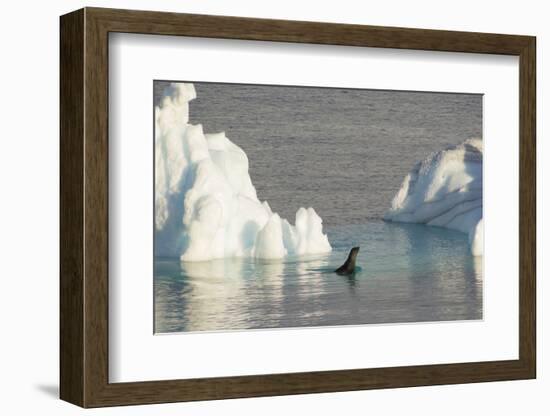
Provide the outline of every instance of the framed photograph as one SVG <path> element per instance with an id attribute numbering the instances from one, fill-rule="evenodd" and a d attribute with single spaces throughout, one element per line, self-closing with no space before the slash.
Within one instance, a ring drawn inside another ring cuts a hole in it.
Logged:
<path id="1" fill-rule="evenodd" d="M 536 377 L 535 289 L 536 209 L 535 174 L 535 37 L 90 8 L 61 16 L 61 139 L 60 398 L 83 407 L 93 407 L 524 379 Z"/>

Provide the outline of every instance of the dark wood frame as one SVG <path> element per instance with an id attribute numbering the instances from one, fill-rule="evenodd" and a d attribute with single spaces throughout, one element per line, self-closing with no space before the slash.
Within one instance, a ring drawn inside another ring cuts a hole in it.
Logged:
<path id="1" fill-rule="evenodd" d="M 85 8 L 60 17 L 60 54 L 61 76 L 60 107 L 61 152 L 60 203 L 60 395 L 63 400 L 85 407 L 91 407 L 341 391 L 536 378 L 536 373 L 536 233 L 536 176 L 535 120 L 536 91 L 535 87 L 536 41 L 534 37 L 524 36 L 335 24 L 91 8 Z M 509 55 L 519 56 L 520 74 L 519 131 L 520 175 L 519 326 L 519 360 L 296 373 L 127 383 L 109 383 L 108 376 L 108 60 L 108 34 L 117 32 L 290 42 Z"/>

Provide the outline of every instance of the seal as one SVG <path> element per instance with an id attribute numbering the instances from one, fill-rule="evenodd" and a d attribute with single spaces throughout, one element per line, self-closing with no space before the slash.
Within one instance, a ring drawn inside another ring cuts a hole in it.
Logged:
<path id="1" fill-rule="evenodd" d="M 340 275 L 350 275 L 354 273 L 355 269 L 356 258 L 358 253 L 360 249 L 360 247 L 353 247 L 350 251 L 350 252 L 347 259 L 344 264 L 337 269 L 334 272 Z"/>

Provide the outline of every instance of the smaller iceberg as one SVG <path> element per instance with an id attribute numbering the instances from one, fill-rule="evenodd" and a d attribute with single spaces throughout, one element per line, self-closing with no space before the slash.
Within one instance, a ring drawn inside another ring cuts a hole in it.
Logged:
<path id="1" fill-rule="evenodd" d="M 331 247 L 327 237 L 322 230 L 322 221 L 313 208 L 301 208 L 297 211 L 294 226 L 273 212 L 267 202 L 260 202 L 248 171 L 248 159 L 246 153 L 223 133 L 205 134 L 200 124 L 194 125 L 189 123 L 189 102 L 197 97 L 193 84 L 173 83 L 165 91 L 161 103 L 155 110 L 155 256 L 178 257 L 184 261 L 202 261 L 232 257 L 252 257 L 264 259 L 280 259 L 288 255 L 320 254 L 330 252 Z"/>
<path id="2" fill-rule="evenodd" d="M 483 218 L 482 214 L 483 184 L 482 178 L 483 152 L 481 139 L 469 139 L 463 143 L 431 154 L 425 159 L 417 163 L 404 179 L 400 189 L 394 197 L 390 208 L 384 216 L 384 220 L 399 222 L 420 223 L 433 226 L 438 226 L 460 231 L 468 234 L 472 255 L 477 256 L 483 256 Z"/>

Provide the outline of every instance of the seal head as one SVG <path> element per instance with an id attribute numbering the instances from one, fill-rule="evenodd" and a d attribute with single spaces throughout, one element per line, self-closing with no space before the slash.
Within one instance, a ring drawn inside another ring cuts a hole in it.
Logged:
<path id="1" fill-rule="evenodd" d="M 360 249 L 360 247 L 353 247 L 350 252 L 347 259 L 344 264 L 334 271 L 338 274 L 341 275 L 350 275 L 354 273 L 355 269 L 356 258 L 358 253 Z"/>

